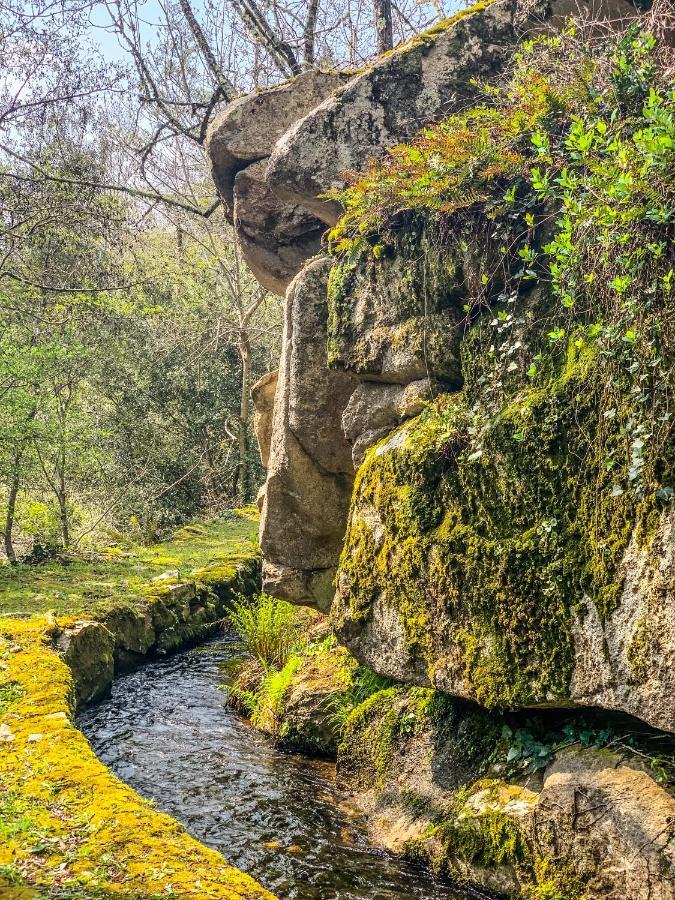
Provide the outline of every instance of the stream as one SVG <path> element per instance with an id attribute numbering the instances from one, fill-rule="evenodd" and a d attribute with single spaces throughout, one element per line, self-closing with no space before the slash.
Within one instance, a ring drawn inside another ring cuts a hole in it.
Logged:
<path id="1" fill-rule="evenodd" d="M 428 872 L 373 847 L 364 821 L 335 782 L 334 764 L 276 750 L 268 739 L 256 731 L 226 705 L 227 669 L 241 651 L 235 638 L 227 635 L 215 642 L 146 665 L 116 680 L 109 697 L 83 711 L 76 721 L 100 759 L 135 790 L 181 822 L 192 836 L 223 853 L 228 862 L 248 873 L 283 900 L 389 900 L 394 897 L 429 900 L 465 900 L 480 896 L 438 881 Z"/>

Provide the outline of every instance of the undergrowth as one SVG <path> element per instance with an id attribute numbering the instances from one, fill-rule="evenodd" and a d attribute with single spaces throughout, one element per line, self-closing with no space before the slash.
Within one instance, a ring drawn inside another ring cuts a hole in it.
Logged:
<path id="1" fill-rule="evenodd" d="M 532 387 L 545 387 L 573 341 L 581 340 L 602 358 L 608 377 L 603 422 L 620 426 L 628 444 L 625 459 L 610 449 L 603 464 L 616 474 L 610 489 L 614 497 L 628 491 L 638 498 L 651 497 L 666 503 L 671 497 L 673 368 L 671 364 L 675 328 L 673 235 L 675 156 L 675 90 L 660 60 L 656 39 L 633 24 L 621 37 L 596 41 L 570 27 L 560 35 L 539 37 L 522 45 L 508 79 L 500 86 L 483 86 L 484 100 L 463 113 L 423 130 L 413 143 L 396 147 L 336 195 L 346 212 L 329 234 L 329 246 L 339 261 L 332 277 L 334 287 L 365 254 L 381 260 L 397 253 L 402 235 L 421 231 L 449 255 L 470 250 L 464 236 L 489 221 L 494 252 L 483 259 L 478 288 L 466 281 L 465 325 L 493 314 L 494 340 L 487 357 L 463 375 L 478 405 L 473 452 L 480 452 L 480 434 L 499 405 L 511 395 L 519 377 Z M 526 322 L 518 322 L 517 297 L 536 288 L 547 297 Z"/>
<path id="2" fill-rule="evenodd" d="M 338 644 L 329 629 L 325 617 L 306 608 L 299 607 L 262 593 L 256 598 L 235 603 L 229 617 L 248 655 L 238 660 L 229 692 L 230 702 L 248 714 L 253 726 L 302 749 L 328 751 L 335 749 L 351 712 L 373 694 L 394 683 L 361 666 Z M 302 734 L 287 712 L 286 704 L 290 691 L 303 680 L 309 704 L 316 704 L 315 724 L 329 736 L 327 743 L 306 731 Z"/>
<path id="3" fill-rule="evenodd" d="M 253 600 L 243 599 L 234 603 L 229 613 L 229 618 L 248 652 L 257 658 L 267 668 L 283 668 L 294 650 L 299 650 L 302 644 L 301 626 L 294 609 L 290 604 L 263 593 Z"/>

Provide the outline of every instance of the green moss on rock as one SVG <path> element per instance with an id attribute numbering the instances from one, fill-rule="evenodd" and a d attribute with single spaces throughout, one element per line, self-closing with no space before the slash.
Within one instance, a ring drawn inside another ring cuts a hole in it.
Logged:
<path id="1" fill-rule="evenodd" d="M 410 228 L 404 229 L 387 246 L 365 243 L 354 256 L 338 262 L 331 271 L 328 283 L 328 359 L 331 366 L 367 375 L 392 375 L 393 367 L 419 378 L 426 374 L 452 384 L 460 384 L 459 356 L 461 301 L 464 276 L 462 253 L 449 253 L 447 247 L 441 248 L 412 222 Z"/>
<path id="2" fill-rule="evenodd" d="M 444 396 L 369 453 L 357 476 L 352 513 L 339 571 L 338 631 L 358 657 L 362 650 L 357 641 L 378 606 L 396 610 L 404 633 L 409 663 L 423 661 L 430 683 L 474 698 L 487 707 L 529 705 L 567 698 L 574 660 L 571 620 L 576 606 L 589 595 L 603 618 L 613 611 L 622 587 L 618 566 L 635 529 L 657 509 L 657 502 L 613 491 L 614 475 L 606 461 L 626 452 L 625 432 L 631 412 L 608 405 L 604 359 L 585 335 L 571 337 L 567 353 L 550 353 L 548 377 L 534 384 L 522 376 L 513 380 L 506 400 L 490 409 L 484 395 L 494 334 L 491 326 L 478 322 L 462 347 L 468 382 L 461 395 Z"/>

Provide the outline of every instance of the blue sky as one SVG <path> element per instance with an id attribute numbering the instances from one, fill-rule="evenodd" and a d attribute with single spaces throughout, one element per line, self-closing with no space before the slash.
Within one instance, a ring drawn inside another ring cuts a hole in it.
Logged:
<path id="1" fill-rule="evenodd" d="M 92 8 L 90 16 L 91 25 L 88 32 L 88 36 L 92 43 L 98 45 L 106 59 L 112 62 L 127 60 L 127 55 L 124 49 L 120 46 L 117 36 L 111 26 L 110 18 L 104 3 L 95 3 Z M 139 11 L 142 17 L 143 21 L 147 23 L 145 27 L 145 37 L 151 42 L 156 31 L 156 27 L 161 15 L 159 3 L 155 0 L 147 0 L 139 5 Z M 194 9 L 199 10 L 201 3 L 195 2 Z"/>

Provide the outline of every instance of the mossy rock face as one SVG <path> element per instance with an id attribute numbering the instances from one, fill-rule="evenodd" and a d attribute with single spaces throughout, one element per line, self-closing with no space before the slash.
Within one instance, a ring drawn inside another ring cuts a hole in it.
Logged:
<path id="1" fill-rule="evenodd" d="M 392 851 L 431 865 L 437 872 L 510 897 L 531 900 L 638 900 L 671 900 L 675 867 L 672 855 L 675 803 L 672 792 L 657 782 L 643 756 L 632 754 L 627 746 L 601 749 L 573 745 L 560 750 L 533 772 L 513 765 L 513 733 L 503 717 L 429 689 L 400 686 L 380 690 L 352 711 L 346 722 L 338 755 L 338 776 L 366 811 L 380 841 Z"/>
<path id="2" fill-rule="evenodd" d="M 115 637 L 103 623 L 88 621 L 81 621 L 66 627 L 56 640 L 56 647 L 73 672 L 73 682 L 76 702 L 80 704 L 91 702 L 107 692 L 112 682 L 114 673 L 114 655 Z"/>
<path id="3" fill-rule="evenodd" d="M 529 817 L 537 799 L 536 793 L 524 787 L 484 777 L 492 758 L 499 752 L 502 723 L 499 717 L 430 689 L 399 686 L 377 692 L 353 711 L 346 723 L 338 757 L 338 775 L 348 788 L 359 791 L 361 801 L 370 814 L 381 841 L 392 851 L 431 864 L 437 872 L 513 896 L 518 896 L 520 884 L 516 871 L 530 868 Z"/>
<path id="4" fill-rule="evenodd" d="M 363 791 L 374 790 L 378 793 L 401 789 L 408 794 L 411 804 L 429 816 L 447 814 L 447 792 L 456 791 L 477 777 L 499 740 L 502 722 L 499 718 L 471 704 L 456 700 L 436 691 L 425 688 L 412 688 L 399 684 L 376 692 L 351 712 L 345 723 L 338 755 L 339 776 Z M 429 785 L 427 767 L 432 760 L 433 776 Z M 415 792 L 420 802 L 412 803 Z"/>
<path id="5" fill-rule="evenodd" d="M 328 288 L 329 317 L 328 326 L 328 362 L 334 368 L 344 369 L 365 378 L 403 384 L 429 377 L 445 382 L 452 388 L 461 386 L 459 349 L 462 335 L 461 321 L 465 274 L 461 257 L 438 251 L 423 235 L 418 236 L 413 232 L 405 233 L 406 246 L 384 250 L 376 245 L 362 253 L 358 261 L 338 263 L 331 271 Z"/>
<path id="6" fill-rule="evenodd" d="M 334 615 L 339 638 L 361 662 L 382 675 L 443 690 L 490 707 L 564 706 L 572 702 L 623 710 L 663 729 L 675 730 L 673 663 L 675 656 L 675 599 L 670 578 L 674 553 L 672 511 L 655 494 L 641 497 L 615 489 L 616 475 L 606 461 L 625 455 L 632 412 L 628 377 L 623 409 L 607 400 L 605 359 L 582 327 L 561 346 L 551 349 L 534 324 L 548 301 L 544 291 L 530 291 L 507 313 L 514 321 L 509 338 L 516 347 L 510 372 L 494 374 L 494 348 L 504 319 L 484 315 L 468 330 L 461 347 L 465 387 L 461 392 L 441 397 L 369 452 L 357 475 L 347 534 L 338 574 Z M 519 353 L 530 359 L 538 350 L 543 360 L 540 378 L 527 377 Z M 663 457 L 644 462 L 668 476 L 673 461 Z"/>

